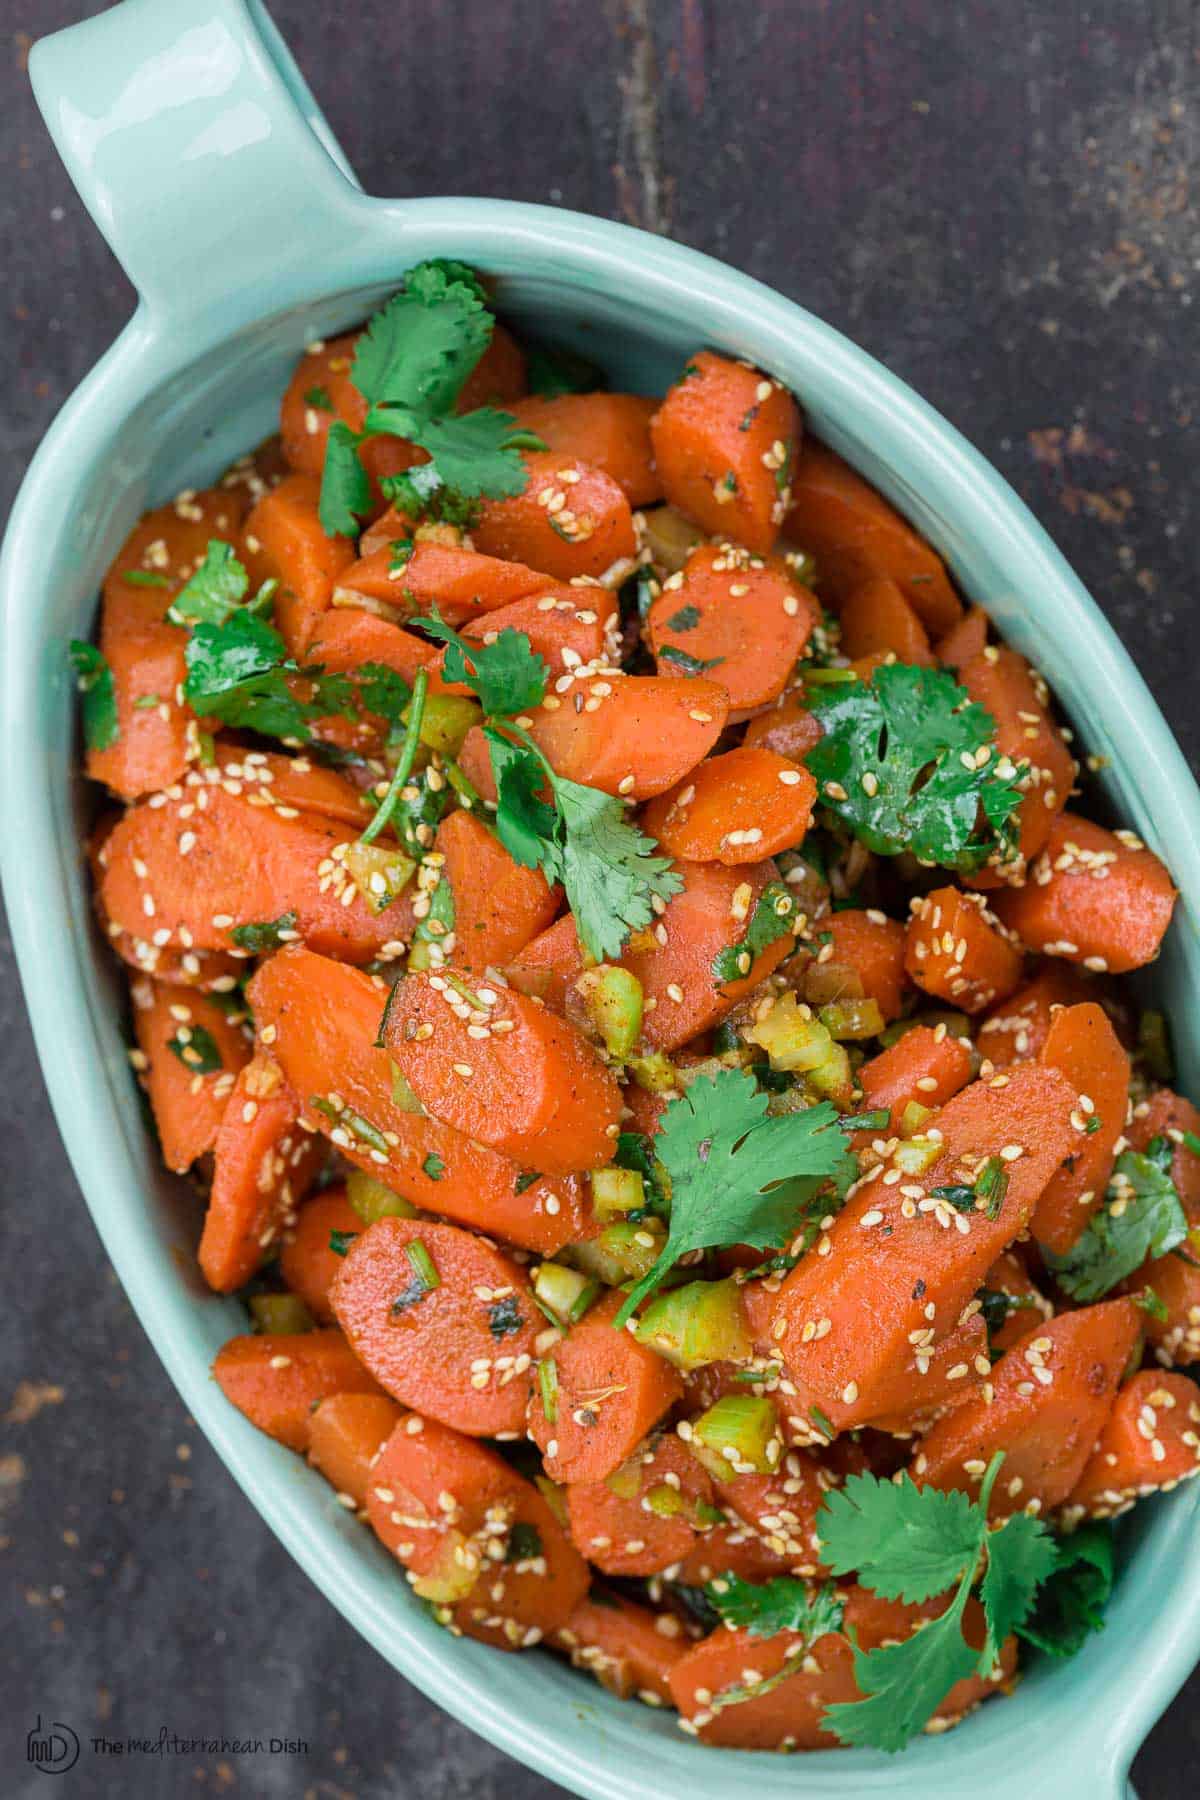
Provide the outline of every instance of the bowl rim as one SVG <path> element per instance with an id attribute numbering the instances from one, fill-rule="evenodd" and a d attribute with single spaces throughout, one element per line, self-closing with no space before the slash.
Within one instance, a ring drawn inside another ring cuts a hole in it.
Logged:
<path id="1" fill-rule="evenodd" d="M 300 1485 L 262 1479 L 269 1460 L 171 1329 L 176 1301 L 158 1285 L 138 1245 L 118 1240 L 109 1199 L 129 1166 L 111 1091 L 124 1072 L 99 1071 L 88 1059 L 89 1018 L 79 983 L 67 977 L 89 957 L 53 884 L 60 843 L 46 798 L 45 757 L 32 726 L 33 697 L 47 650 L 38 623 L 38 546 L 60 513 L 62 479 L 73 460 L 89 466 L 143 399 L 250 321 L 214 313 L 192 321 L 185 339 L 172 342 L 164 322 L 141 309 L 64 406 L 33 459 L 12 511 L 0 565 L 0 610 L 7 651 L 0 698 L 7 775 L 0 863 L 19 967 L 52 1106 L 81 1189 L 123 1285 L 179 1392 L 226 1465 L 297 1561 L 348 1619 L 405 1675 L 457 1718 L 470 1702 L 472 1728 L 548 1777 L 603 1800 L 627 1794 L 626 1776 L 584 1750 L 568 1719 L 553 1741 L 537 1726 L 487 1703 L 486 1679 L 467 1676 L 462 1648 L 446 1635 L 443 1648 L 381 1607 L 361 1572 L 365 1559 L 314 1542 Z M 289 273 L 257 313 L 260 319 L 382 282 L 421 256 L 466 255 L 489 271 L 518 277 L 539 262 L 584 292 L 625 293 L 632 317 L 650 306 L 705 318 L 705 339 L 779 372 L 801 393 L 820 391 L 820 410 L 854 420 L 857 437 L 878 434 L 906 481 L 878 484 L 899 501 L 898 487 L 923 497 L 964 541 L 988 542 L 999 561 L 1021 571 L 1017 587 L 1038 597 L 1020 604 L 1029 617 L 1052 607 L 1090 665 L 1089 689 L 1119 700 L 1111 734 L 1127 760 L 1134 754 L 1159 844 L 1170 841 L 1172 867 L 1185 897 L 1175 929 L 1197 934 L 1191 896 L 1200 897 L 1200 792 L 1151 694 L 1114 632 L 1038 522 L 995 469 L 937 412 L 872 357 L 806 310 L 718 260 L 619 223 L 553 208 L 493 199 L 379 200 L 347 189 L 342 201 L 350 233 L 339 265 Z M 1200 1653 L 1200 1569 L 1189 1583 L 1183 1575 L 1132 1675 L 1117 1692 L 1105 1685 L 1105 1724 L 1075 1745 L 1086 1758 L 1088 1785 L 1122 1793 L 1131 1756 Z M 805 1778 L 813 1794 L 843 1795 L 848 1774 L 873 1791 L 875 1763 L 842 1751 L 806 1757 Z M 726 1751 L 714 1773 L 772 1790 L 763 1758 Z M 923 1761 L 920 1774 L 932 1792 L 952 1793 Z M 1200 1493 L 1174 1508 L 1195 1521 Z M 675 1793 L 669 1784 L 642 1792 Z"/>

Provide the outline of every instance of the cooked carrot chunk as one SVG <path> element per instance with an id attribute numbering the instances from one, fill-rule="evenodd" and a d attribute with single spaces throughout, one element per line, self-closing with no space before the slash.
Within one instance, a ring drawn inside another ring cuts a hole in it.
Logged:
<path id="1" fill-rule="evenodd" d="M 1148 1370 L 1136 1374 L 1121 1388 L 1091 1454 L 1066 1501 L 1064 1510 L 1067 1519 L 1115 1517 L 1131 1508 L 1136 1500 L 1157 1491 L 1172 1489 L 1182 1481 L 1200 1475 L 1200 1389 L 1189 1377 Z"/>
<path id="2" fill-rule="evenodd" d="M 276 625 L 295 659 L 304 661 L 314 631 L 329 606 L 335 584 L 354 559 L 353 547 L 347 539 L 327 536 L 319 520 L 320 481 L 314 476 L 296 473 L 285 478 L 259 501 L 246 520 L 242 541 L 243 560 L 255 584 L 272 577 L 281 583 L 274 610 Z"/>
<path id="3" fill-rule="evenodd" d="M 1023 955 L 988 912 L 983 897 L 946 886 L 913 901 L 905 951 L 905 967 L 912 980 L 926 991 L 969 1013 L 980 1012 L 1017 990 L 1024 968 Z"/>
<path id="4" fill-rule="evenodd" d="M 972 606 L 963 615 L 934 645 L 935 660 L 944 666 L 959 670 L 986 649 L 988 635 L 988 617 L 980 606 Z"/>
<path id="5" fill-rule="evenodd" d="M 313 1317 L 323 1324 L 335 1323 L 335 1315 L 330 1295 L 333 1283 L 342 1267 L 344 1251 L 334 1248 L 334 1241 L 355 1236 L 363 1230 L 362 1221 L 350 1203 L 345 1185 L 339 1182 L 317 1194 L 301 1207 L 293 1225 L 285 1232 L 280 1257 L 280 1272 L 289 1290 L 300 1297 Z"/>
<path id="6" fill-rule="evenodd" d="M 533 653 L 545 659 L 551 683 L 582 668 L 606 667 L 610 626 L 616 611 L 612 596 L 601 588 L 585 589 L 544 583 L 541 590 L 487 614 L 471 619 L 463 633 L 465 638 L 491 644 L 504 629 L 520 632 L 528 639 Z M 443 676 L 444 650 L 434 657 L 429 665 L 438 691 L 471 694 L 467 683 L 446 683 Z"/>
<path id="7" fill-rule="evenodd" d="M 696 1542 L 700 1531 L 714 1523 L 712 1479 L 672 1430 L 656 1438 L 636 1447 L 628 1461 L 601 1480 L 571 1481 L 566 1491 L 571 1537 L 582 1554 L 605 1573 L 617 1576 L 642 1576 L 656 1573 L 683 1559 Z"/>
<path id="8" fill-rule="evenodd" d="M 1093 1003 L 1063 1008 L 1054 1015 L 1040 1058 L 1042 1065 L 1060 1070 L 1080 1094 L 1079 1110 L 1073 1122 L 1078 1137 L 1063 1165 L 1047 1185 L 1035 1208 L 1031 1229 L 1036 1240 L 1057 1255 L 1065 1254 L 1103 1202 L 1115 1158 L 1117 1141 L 1123 1135 L 1131 1064 L 1103 1008 Z"/>
<path id="9" fill-rule="evenodd" d="M 814 1749 L 837 1746 L 838 1738 L 821 1724 L 828 1705 L 858 1699 L 850 1644 L 842 1634 L 826 1634 L 810 1647 L 802 1635 L 786 1631 L 764 1639 L 744 1628 L 732 1631 L 723 1626 L 684 1653 L 670 1671 L 669 1684 L 675 1705 L 702 1743 L 749 1750 Z M 745 1697 L 745 1688 L 761 1683 L 765 1691 Z M 755 1683 L 746 1682 L 746 1670 L 754 1671 Z M 781 1674 L 784 1678 L 772 1688 L 766 1684 Z"/>
<path id="10" fill-rule="evenodd" d="M 876 577 L 853 588 L 840 607 L 841 648 L 844 655 L 854 661 L 881 652 L 893 654 L 898 661 L 911 665 L 932 666 L 935 660 L 924 625 L 897 582 L 889 577 Z"/>
<path id="11" fill-rule="evenodd" d="M 632 676 L 610 673 L 577 679 L 568 691 L 547 695 L 557 706 L 543 705 L 534 712 L 530 732 L 559 775 L 635 801 L 646 800 L 674 786 L 702 761 L 718 739 L 729 715 L 725 688 L 701 677 L 684 681 L 662 676 Z"/>
<path id="12" fill-rule="evenodd" d="M 996 895 L 995 907 L 1004 924 L 1030 949 L 1080 963 L 1086 968 L 1123 973 L 1155 960 L 1175 907 L 1176 891 L 1165 865 L 1133 833 L 1112 833 L 1075 814 L 1063 812 L 1055 818 L 1048 840 L 1031 867 L 1026 886 Z"/>
<path id="13" fill-rule="evenodd" d="M 1191 1225 L 1200 1224 L 1200 1152 L 1185 1141 L 1185 1133 L 1200 1140 L 1200 1111 L 1187 1100 L 1168 1088 L 1159 1088 L 1133 1107 L 1128 1133 L 1130 1147 L 1143 1152 L 1155 1137 L 1164 1136 L 1173 1144 L 1171 1176 Z"/>
<path id="14" fill-rule="evenodd" d="M 677 676 L 689 682 L 703 675 L 725 688 L 733 717 L 742 717 L 774 702 L 791 681 L 818 616 L 812 596 L 795 582 L 783 563 L 766 564 L 732 543 L 698 546 L 679 574 L 671 578 L 649 608 L 645 628 L 661 676 Z"/>
<path id="15" fill-rule="evenodd" d="M 968 1083 L 971 1075 L 971 1054 L 965 1041 L 948 1033 L 943 1027 L 914 1026 L 892 1045 L 862 1065 L 859 1072 L 863 1111 L 888 1110 L 891 1118 L 887 1129 L 867 1131 L 855 1134 L 859 1144 L 881 1138 L 885 1139 L 898 1130 L 905 1107 L 912 1103 L 931 1109 L 940 1107 Z"/>
<path id="16" fill-rule="evenodd" d="M 377 1394 L 341 1393 L 322 1399 L 311 1414 L 308 1458 L 340 1495 L 348 1497 L 360 1511 L 366 1507 L 370 1476 L 376 1457 L 402 1417 L 401 1409 L 387 1397 Z"/>
<path id="17" fill-rule="evenodd" d="M 613 477 L 577 457 L 548 451 L 523 453 L 528 482 L 522 494 L 508 498 L 483 500 L 472 538 L 475 548 L 489 556 L 521 562 L 563 582 L 581 575 L 600 579 L 635 555 L 637 546 L 629 501 Z"/>
<path id="18" fill-rule="evenodd" d="M 1004 647 L 990 647 L 958 669 L 958 678 L 973 700 L 985 707 L 995 721 L 997 748 L 1016 765 L 1029 766 L 1021 784 L 1026 791 L 1018 809 L 1018 853 L 1012 871 L 1019 879 L 1027 865 L 1046 842 L 1056 815 L 1067 805 L 1078 767 L 1049 711 L 1049 695 L 1044 681 L 1017 652 Z M 1006 871 L 988 870 L 983 871 L 980 885 L 999 879 Z"/>
<path id="19" fill-rule="evenodd" d="M 377 1384 L 357 1360 L 339 1330 L 329 1329 L 297 1334 L 250 1334 L 231 1338 L 216 1355 L 211 1372 L 225 1395 L 256 1427 L 295 1451 L 308 1450 L 314 1406 L 331 1395 L 349 1393 L 379 1394 Z"/>
<path id="20" fill-rule="evenodd" d="M 199 992 L 141 977 L 131 985 L 133 1021 L 139 1051 L 141 1079 L 152 1108 L 166 1167 L 182 1173 L 213 1147 L 235 1077 L 250 1059 L 251 1047 L 241 1025 L 245 1010 L 233 1014 Z"/>
<path id="21" fill-rule="evenodd" d="M 855 972 L 863 995 L 875 999 L 886 1023 L 900 1016 L 907 984 L 905 970 L 905 931 L 902 925 L 874 909 L 844 908 L 821 920 L 817 933 L 828 940 L 821 953 L 829 951 L 825 961 L 826 969 L 844 968 Z"/>
<path id="22" fill-rule="evenodd" d="M 577 1606 L 552 1640 L 555 1648 L 566 1650 L 573 1665 L 589 1673 L 620 1699 L 638 1698 L 649 1704 L 673 1705 L 668 1678 L 674 1665 L 684 1653 L 685 1643 L 677 1620 L 671 1614 L 656 1613 L 621 1596 L 605 1592 L 601 1598 L 587 1598 Z"/>
<path id="23" fill-rule="evenodd" d="M 454 904 L 453 942 L 442 939 L 443 950 L 469 972 L 505 964 L 552 921 L 559 904 L 556 891 L 550 888 L 541 872 L 518 865 L 495 836 L 471 813 L 460 811 L 449 813 L 439 826 L 435 842 L 435 854 L 443 858 L 442 877 L 449 882 Z"/>
<path id="24" fill-rule="evenodd" d="M 809 826 L 817 788 L 808 770 L 769 750 L 742 747 L 705 760 L 681 785 L 652 801 L 643 814 L 643 827 L 670 855 L 692 861 L 717 861 L 731 866 L 758 861 L 801 842 Z"/>
<path id="25" fill-rule="evenodd" d="M 998 1069 L 1005 1069 L 1015 1062 L 1040 1056 L 1057 1010 L 1091 1001 L 1096 995 L 1095 986 L 1085 974 L 1061 962 L 1051 962 L 1042 966 L 1030 981 L 986 1013 L 978 1028 L 977 1041 L 980 1052 Z"/>
<path id="26" fill-rule="evenodd" d="M 633 394 L 597 392 L 546 397 L 530 396 L 518 402 L 512 409 L 521 427 L 540 437 L 553 455 L 579 459 L 603 471 L 621 487 L 632 507 L 650 506 L 663 498 L 663 485 L 655 467 L 649 424 L 658 404 L 657 400 Z"/>
<path id="27" fill-rule="evenodd" d="M 367 553 L 367 535 L 360 542 L 361 557 L 340 574 L 335 592 L 335 604 L 353 604 L 353 595 L 382 604 L 399 624 L 407 618 L 429 616 L 434 605 L 452 626 L 509 606 L 514 602 L 547 589 L 547 576 L 523 564 L 486 556 L 460 546 L 424 539 L 410 540 L 408 528 L 398 524 L 394 537 Z"/>
<path id="28" fill-rule="evenodd" d="M 764 748 L 800 763 L 822 737 L 822 728 L 815 714 L 803 705 L 803 691 L 793 689 L 782 694 L 768 710 L 758 713 L 746 726 L 744 742 L 747 746 Z"/>
<path id="29" fill-rule="evenodd" d="M 1006 1251 L 997 1260 L 984 1278 L 983 1288 L 994 1295 L 1005 1295 L 1009 1303 L 1007 1316 L 999 1327 L 989 1326 L 989 1343 L 993 1351 L 1006 1351 L 1040 1320 L 1053 1318 L 1054 1308 L 1037 1287 L 1024 1263 L 1015 1252 Z"/>

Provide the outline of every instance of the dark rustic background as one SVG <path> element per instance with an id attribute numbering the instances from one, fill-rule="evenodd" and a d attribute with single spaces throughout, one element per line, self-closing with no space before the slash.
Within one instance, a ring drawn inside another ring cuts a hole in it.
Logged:
<path id="1" fill-rule="evenodd" d="M 564 205 L 622 218 L 720 255 L 794 296 L 873 351 L 960 426 L 1027 498 L 1122 633 L 1194 762 L 1200 753 L 1194 667 L 1180 632 L 1196 614 L 1196 320 L 1200 219 L 1188 187 L 1200 137 L 1200 16 L 1192 0 L 771 0 L 738 7 L 697 0 L 273 0 L 273 9 L 368 191 L 393 194 L 482 193 Z M 5 1435 L 0 1471 L 6 1575 L 4 1792 L 32 1799 L 46 1779 L 25 1765 L 24 1736 L 41 1710 L 87 1735 L 102 1728 L 307 1737 L 306 1759 L 201 1758 L 123 1765 L 84 1757 L 63 1788 L 90 1797 L 241 1793 L 277 1800 L 380 1800 L 389 1795 L 526 1800 L 558 1793 L 436 1711 L 377 1659 L 289 1562 L 190 1423 L 107 1267 L 58 1141 L 37 1070 L 7 938 L 0 941 L 0 1056 L 9 1127 L 0 1141 Z M 127 318 L 134 297 L 69 187 L 36 114 L 23 69 L 30 38 L 102 9 L 79 0 L 0 0 L 0 252 L 7 326 L 0 349 L 0 512 L 55 410 Z M 1151 1737 L 1135 1769 L 1143 1800 L 1182 1800 L 1200 1790 L 1200 1675 Z"/>

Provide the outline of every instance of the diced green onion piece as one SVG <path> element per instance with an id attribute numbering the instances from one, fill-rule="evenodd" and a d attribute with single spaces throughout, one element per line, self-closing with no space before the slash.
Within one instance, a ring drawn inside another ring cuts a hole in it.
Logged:
<path id="1" fill-rule="evenodd" d="M 613 1287 L 642 1278 L 655 1263 L 666 1241 L 666 1229 L 657 1218 L 649 1218 L 637 1223 L 620 1220 L 605 1226 L 596 1237 L 572 1246 L 569 1253 L 572 1263 L 607 1286 Z"/>
<path id="2" fill-rule="evenodd" d="M 915 1101 L 908 1101 L 902 1110 L 899 1121 L 899 1135 L 905 1138 L 911 1138 L 917 1135 L 922 1127 L 931 1116 L 933 1110 Z"/>
<path id="3" fill-rule="evenodd" d="M 771 1473 L 778 1466 L 783 1447 L 779 1433 L 778 1414 L 773 1400 L 766 1396 L 726 1395 L 693 1422 L 689 1448 L 717 1480 L 730 1481 L 739 1473 Z"/>
<path id="4" fill-rule="evenodd" d="M 590 1178 L 593 1210 L 597 1217 L 605 1220 L 630 1212 L 642 1210 L 646 1204 L 645 1186 L 642 1175 L 635 1170 L 613 1166 L 593 1171 Z"/>
<path id="5" fill-rule="evenodd" d="M 470 729 L 482 719 L 482 710 L 477 702 L 467 697 L 450 694 L 430 694 L 426 700 L 424 712 L 419 729 L 420 743 L 444 756 L 456 757 Z M 407 710 L 402 717 L 407 721 Z"/>
<path id="6" fill-rule="evenodd" d="M 744 1037 L 767 1052 L 772 1069 L 788 1071 L 807 1071 L 815 1069 L 829 1058 L 833 1049 L 833 1041 L 828 1030 L 801 1005 L 790 990 L 779 997 L 764 1017 L 754 1020 L 744 1031 Z"/>
<path id="7" fill-rule="evenodd" d="M 641 1033 L 643 1014 L 643 989 L 637 977 L 618 965 L 602 963 L 583 972 L 574 985 L 574 992 L 582 1004 L 584 1012 L 603 1042 L 610 1057 L 616 1061 L 622 1061 L 629 1056 Z"/>
<path id="8" fill-rule="evenodd" d="M 394 1104 L 406 1112 L 423 1115 L 425 1109 L 398 1066 L 395 1061 L 389 1058 L 391 1081 L 391 1096 Z"/>
<path id="9" fill-rule="evenodd" d="M 292 1335 L 313 1330 L 315 1322 L 303 1300 L 292 1292 L 253 1295 L 248 1303 L 256 1329 L 265 1334 Z"/>
<path id="10" fill-rule="evenodd" d="M 925 1137 L 915 1136 L 898 1144 L 893 1160 L 905 1175 L 920 1176 L 927 1172 L 937 1161 L 945 1148 L 942 1144 Z"/>
<path id="11" fill-rule="evenodd" d="M 406 1247 L 406 1256 L 415 1278 L 422 1283 L 426 1292 L 433 1291 L 441 1285 L 441 1280 L 428 1249 L 420 1239 L 413 1239 Z"/>
<path id="12" fill-rule="evenodd" d="M 731 1279 L 716 1281 L 694 1281 L 658 1295 L 641 1316 L 635 1334 L 637 1339 L 680 1368 L 687 1371 L 717 1361 L 745 1361 L 754 1351 L 744 1322 L 738 1285 Z"/>
<path id="13" fill-rule="evenodd" d="M 861 999 L 842 999 L 822 1006 L 818 1012 L 820 1021 L 836 1041 L 867 1039 L 878 1035 L 885 1023 L 877 1001 L 868 997 Z"/>
<path id="14" fill-rule="evenodd" d="M 557 1367 L 553 1357 L 546 1357 L 539 1361 L 537 1368 L 538 1384 L 543 1413 L 547 1424 L 552 1426 L 557 1422 L 558 1410 L 558 1376 Z"/>
<path id="15" fill-rule="evenodd" d="M 344 853 L 343 864 L 372 913 L 380 914 L 400 896 L 415 872 L 416 863 L 395 845 L 354 842 Z"/>
<path id="16" fill-rule="evenodd" d="M 347 1197 L 353 1209 L 366 1225 L 385 1217 L 411 1218 L 417 1216 L 417 1208 L 406 1199 L 373 1177 L 358 1170 L 351 1170 L 346 1178 Z"/>
<path id="17" fill-rule="evenodd" d="M 644 1056 L 628 1057 L 626 1065 L 627 1071 L 640 1087 L 651 1093 L 677 1093 L 680 1084 L 677 1070 L 669 1058 L 662 1051 L 655 1051 Z"/>
<path id="18" fill-rule="evenodd" d="M 818 1097 L 839 1100 L 852 1085 L 852 1071 L 848 1053 L 841 1044 L 831 1043 L 829 1053 L 818 1066 L 807 1071 L 804 1077 L 807 1088 Z"/>
<path id="19" fill-rule="evenodd" d="M 562 1323 L 572 1322 L 574 1309 L 579 1300 L 591 1290 L 594 1296 L 597 1284 L 586 1274 L 553 1261 L 546 1261 L 541 1264 L 534 1279 L 534 1293 L 541 1306 Z"/>
<path id="20" fill-rule="evenodd" d="M 856 671 L 850 668 L 826 667 L 805 668 L 801 670 L 805 686 L 826 686 L 855 681 L 859 679 Z"/>
<path id="21" fill-rule="evenodd" d="M 678 1517 L 689 1512 L 689 1503 L 680 1490 L 664 1483 L 649 1490 L 643 1498 L 643 1505 L 656 1516 L 662 1518 Z"/>

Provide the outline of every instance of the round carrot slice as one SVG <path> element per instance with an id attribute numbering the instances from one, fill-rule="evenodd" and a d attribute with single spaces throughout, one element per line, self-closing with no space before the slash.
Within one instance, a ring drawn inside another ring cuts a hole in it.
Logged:
<path id="1" fill-rule="evenodd" d="M 637 1576 L 654 1574 L 683 1559 L 695 1543 L 700 1529 L 713 1525 L 713 1484 L 706 1470 L 671 1430 L 654 1440 L 638 1447 L 627 1462 L 602 1481 L 570 1484 L 566 1493 L 573 1542 L 596 1567 L 611 1575 Z"/>
<path id="2" fill-rule="evenodd" d="M 744 746 L 706 760 L 677 788 L 651 802 L 643 814 L 643 826 L 671 855 L 693 861 L 716 861 L 731 866 L 754 861 L 799 844 L 809 827 L 817 786 L 807 769 L 770 750 Z"/>
<path id="3" fill-rule="evenodd" d="M 244 1334 L 230 1339 L 217 1354 L 211 1370 L 225 1397 L 259 1429 L 294 1450 L 303 1452 L 308 1449 L 312 1415 L 316 1404 L 330 1395 L 350 1392 L 378 1394 L 378 1385 L 360 1363 L 339 1330 L 328 1329 L 296 1334 Z"/>
<path id="4" fill-rule="evenodd" d="M 763 748 L 800 763 L 822 737 L 822 728 L 816 715 L 804 706 L 802 691 L 792 690 L 784 692 L 770 709 L 755 716 L 747 723 L 744 741 L 745 746 Z"/>
<path id="5" fill-rule="evenodd" d="M 520 1432 L 529 1395 L 535 1341 L 543 1323 L 522 1268 L 484 1239 L 450 1225 L 388 1217 L 367 1228 L 350 1246 L 330 1293 L 334 1312 L 359 1358 L 392 1397 L 467 1434 L 487 1437 Z"/>
<path id="6" fill-rule="evenodd" d="M 335 1249 L 331 1241 L 335 1235 L 355 1237 L 363 1230 L 362 1220 L 350 1204 L 344 1184 L 339 1183 L 315 1196 L 303 1206 L 291 1230 L 286 1233 L 280 1256 L 280 1270 L 287 1287 L 302 1299 L 312 1315 L 322 1323 L 333 1323 L 335 1317 L 330 1295 L 331 1287 L 342 1266 L 345 1249 Z"/>
<path id="7" fill-rule="evenodd" d="M 809 592 L 794 582 L 783 564 L 767 564 L 734 544 L 724 543 L 697 547 L 678 576 L 672 576 L 650 608 L 645 625 L 661 676 L 685 677 L 706 676 L 726 688 L 733 717 L 742 717 L 772 703 L 789 683 L 813 629 L 817 610 Z"/>

